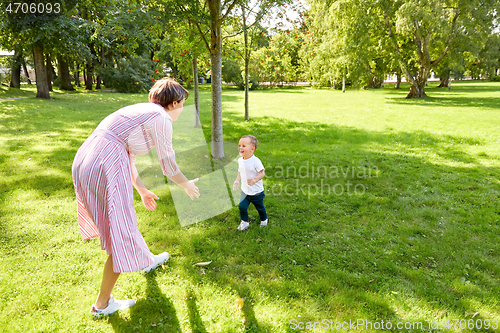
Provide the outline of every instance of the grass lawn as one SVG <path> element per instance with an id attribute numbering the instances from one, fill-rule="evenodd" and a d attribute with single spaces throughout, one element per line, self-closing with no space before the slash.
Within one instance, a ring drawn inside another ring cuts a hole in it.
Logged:
<path id="1" fill-rule="evenodd" d="M 243 134 L 254 134 L 261 142 L 256 153 L 266 168 L 265 187 L 269 226 L 261 229 L 255 222 L 245 233 L 236 231 L 240 216 L 236 207 L 216 217 L 181 228 L 168 187 L 154 191 L 161 199 L 155 212 L 146 211 L 136 193 L 135 200 L 139 226 L 153 253 L 168 251 L 172 259 L 151 274 L 122 274 L 114 291 L 115 298 L 135 298 L 137 305 L 103 320 L 94 320 L 88 313 L 99 289 L 105 253 L 100 250 L 99 239 L 82 242 L 76 219 L 76 205 L 71 176 L 71 164 L 79 146 L 105 116 L 123 106 L 147 100 L 147 95 L 108 93 L 76 94 L 54 93 L 51 100 L 24 99 L 0 101 L 0 298 L 0 332 L 308 332 L 341 331 L 377 331 L 377 327 L 396 332 L 492 332 L 500 330 L 500 255 L 499 236 L 500 157 L 498 129 L 500 125 L 500 83 L 462 82 L 445 91 L 430 83 L 425 100 L 404 100 L 409 88 L 338 92 L 306 88 L 262 90 L 250 93 L 250 121 L 244 122 L 243 92 L 229 89 L 223 91 L 224 141 L 235 144 Z M 210 93 L 205 86 L 201 96 L 201 118 L 205 139 L 210 142 Z M 13 90 L 1 87 L 0 98 L 35 95 L 32 89 Z M 246 299 L 241 310 L 234 304 L 237 297 Z M 210 261 L 210 265 L 201 268 L 193 264 Z M 252 207 L 249 214 L 258 219 L 257 211 Z"/>

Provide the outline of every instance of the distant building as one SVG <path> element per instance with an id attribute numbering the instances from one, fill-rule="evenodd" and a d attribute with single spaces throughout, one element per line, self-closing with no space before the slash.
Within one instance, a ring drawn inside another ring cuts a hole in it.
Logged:
<path id="1" fill-rule="evenodd" d="M 13 51 L 0 50 L 0 59 L 13 56 L 16 53 Z M 35 81 L 36 79 L 35 72 L 28 64 L 27 69 L 30 80 Z M 9 75 L 10 73 L 10 68 L 2 67 L 0 64 L 0 76 Z M 21 70 L 21 82 L 25 77 L 24 72 L 25 71 Z"/>
<path id="2" fill-rule="evenodd" d="M 11 51 L 0 50 L 0 59 L 5 57 L 9 57 L 15 54 Z M 9 71 L 9 69 L 4 67 L 0 65 L 0 75 L 4 76 L 3 75 L 8 73 Z"/>

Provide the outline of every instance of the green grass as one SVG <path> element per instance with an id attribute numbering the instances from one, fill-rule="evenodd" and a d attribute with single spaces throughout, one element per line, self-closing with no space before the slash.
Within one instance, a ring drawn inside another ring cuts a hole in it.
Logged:
<path id="1" fill-rule="evenodd" d="M 135 273 L 121 275 L 114 293 L 117 298 L 133 297 L 138 302 L 134 307 L 103 320 L 93 320 L 88 312 L 98 292 L 105 255 L 96 240 L 82 242 L 77 226 L 75 197 L 71 179 L 71 164 L 78 147 L 106 115 L 125 105 L 148 100 L 146 94 L 131 95 L 114 93 L 54 94 L 51 100 L 26 99 L 0 102 L 0 246 L 2 252 L 0 274 L 0 332 L 324 332 L 320 329 L 294 330 L 294 323 L 318 322 L 326 319 L 338 322 L 362 320 L 394 324 L 392 331 L 422 332 L 418 329 L 396 329 L 396 322 L 429 324 L 439 322 L 439 332 L 478 331 L 443 328 L 447 319 L 453 327 L 453 319 L 500 321 L 499 206 L 500 157 L 498 131 L 500 124 L 500 83 L 459 82 L 450 91 L 428 86 L 426 100 L 404 100 L 408 88 L 342 92 L 307 88 L 277 89 L 250 92 L 250 122 L 243 121 L 243 92 L 224 89 L 224 141 L 235 144 L 242 135 L 252 133 L 261 141 L 256 154 L 266 166 L 266 205 L 271 222 L 266 229 L 253 225 L 244 234 L 235 230 L 240 218 L 236 207 L 210 220 L 181 228 L 168 188 L 155 191 L 161 199 L 156 211 L 148 213 L 135 195 L 139 226 L 152 252 L 170 251 L 171 258 L 164 267 L 147 276 Z M 205 87 L 201 96 L 203 132 L 210 142 L 210 93 Z M 242 311 L 237 309 L 234 302 L 237 297 L 247 298 Z M 206 261 L 213 262 L 202 269 L 193 264 Z M 253 206 L 249 214 L 259 218 Z M 15 98 L 11 89 L 4 94 Z"/>

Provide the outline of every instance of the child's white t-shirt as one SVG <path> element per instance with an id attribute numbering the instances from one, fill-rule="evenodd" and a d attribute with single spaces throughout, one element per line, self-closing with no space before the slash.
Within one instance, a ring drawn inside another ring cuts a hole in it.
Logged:
<path id="1" fill-rule="evenodd" d="M 238 160 L 238 164 L 239 166 L 238 171 L 241 177 L 241 188 L 244 193 L 248 195 L 255 195 L 260 193 L 264 191 L 263 182 L 261 178 L 258 182 L 251 186 L 248 185 L 247 180 L 256 177 L 260 171 L 265 169 L 262 163 L 259 158 L 253 155 L 251 157 L 245 160 L 242 156 Z"/>

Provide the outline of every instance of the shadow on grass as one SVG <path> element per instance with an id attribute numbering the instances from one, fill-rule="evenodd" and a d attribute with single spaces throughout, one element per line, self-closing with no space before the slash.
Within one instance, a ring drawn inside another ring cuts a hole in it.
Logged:
<path id="1" fill-rule="evenodd" d="M 243 316 L 244 330 L 245 332 L 258 333 L 271 333 L 274 331 L 269 327 L 260 323 L 256 317 L 253 307 L 253 305 L 256 301 L 252 294 L 251 289 L 247 285 L 243 283 L 244 284 L 233 284 L 232 288 L 240 298 L 244 300 L 243 306 L 240 310 Z"/>
<path id="2" fill-rule="evenodd" d="M 181 333 L 181 327 L 173 304 L 161 291 L 155 278 L 155 273 L 150 273 L 145 276 L 147 283 L 146 298 L 138 301 L 130 310 L 130 318 L 123 319 L 118 315 L 110 316 L 109 320 L 115 332 L 125 333 L 140 332 L 164 332 Z"/>
<path id="3" fill-rule="evenodd" d="M 475 107 L 491 109 L 498 109 L 498 103 L 499 97 L 486 97 L 474 98 L 461 96 L 461 93 L 454 93 L 458 96 L 449 96 L 453 94 L 442 94 L 433 94 L 432 97 L 428 97 L 423 100 L 406 99 L 402 99 L 399 97 L 389 97 L 386 99 L 388 104 L 395 104 L 408 105 L 423 106 L 444 107 L 455 108 L 459 107 L 464 108 L 473 108 Z"/>
<path id="4" fill-rule="evenodd" d="M 387 103 L 392 104 L 409 105 L 433 107 L 442 107 L 455 108 L 459 107 L 466 108 L 475 108 L 498 109 L 498 100 L 500 96 L 500 84 L 496 85 L 490 82 L 480 82 L 478 81 L 474 83 L 466 82 L 459 82 L 452 85 L 452 89 L 442 88 L 438 88 L 435 83 L 425 89 L 427 97 L 423 99 L 405 99 L 410 87 L 409 84 L 405 84 L 398 90 L 392 89 L 388 87 L 383 90 L 387 94 L 386 99 Z M 474 94 L 481 94 L 484 96 L 478 97 L 474 96 Z M 488 96 L 483 95 L 488 94 Z"/>
<path id="5" fill-rule="evenodd" d="M 197 304 L 197 300 L 195 295 L 192 291 L 188 291 L 187 296 L 187 302 L 186 300 L 188 310 L 190 326 L 193 333 L 207 333 L 207 331 L 203 322 L 200 315 Z"/>

